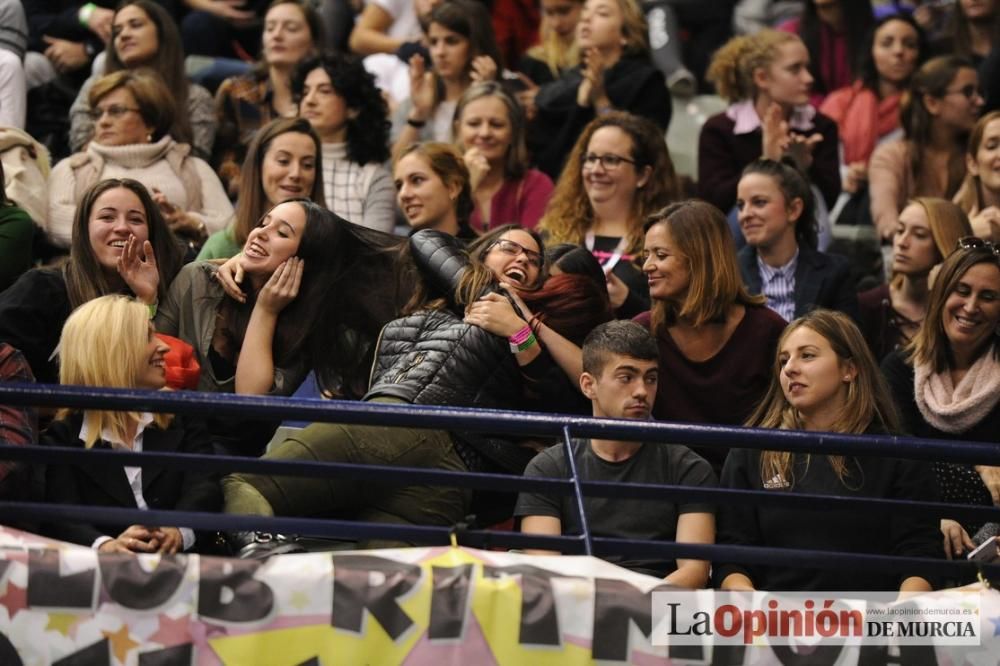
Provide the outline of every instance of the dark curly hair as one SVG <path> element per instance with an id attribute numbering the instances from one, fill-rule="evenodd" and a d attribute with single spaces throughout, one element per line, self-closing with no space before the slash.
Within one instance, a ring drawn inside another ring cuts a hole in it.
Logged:
<path id="1" fill-rule="evenodd" d="M 350 160 L 358 164 L 385 163 L 391 156 L 388 147 L 391 124 L 388 119 L 388 107 L 375 83 L 374 77 L 364 68 L 361 59 L 353 55 L 328 52 L 306 59 L 297 67 L 292 82 L 292 90 L 296 100 L 300 100 L 303 92 L 305 79 L 314 69 L 321 68 L 329 75 L 332 86 L 352 112 L 347 121 L 347 153 Z"/>

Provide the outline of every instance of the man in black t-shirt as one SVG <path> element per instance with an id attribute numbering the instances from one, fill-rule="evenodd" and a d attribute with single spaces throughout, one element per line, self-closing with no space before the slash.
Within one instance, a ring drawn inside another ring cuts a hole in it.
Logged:
<path id="1" fill-rule="evenodd" d="M 648 330 L 630 321 L 613 321 L 597 327 L 587 338 L 583 347 L 583 372 L 580 379 L 581 390 L 592 401 L 594 417 L 649 419 L 658 381 L 658 346 Z M 642 443 L 597 439 L 572 441 L 572 449 L 578 473 L 584 480 L 674 485 L 716 486 L 716 478 L 708 462 L 684 446 L 675 444 Z M 592 536 L 700 543 L 714 543 L 715 530 L 713 507 L 707 504 L 597 497 L 584 497 L 584 506 Z M 521 493 L 514 514 L 521 518 L 521 532 L 550 535 L 581 533 L 574 496 L 554 496 L 538 493 Z M 640 573 L 664 577 L 668 583 L 687 588 L 702 588 L 708 580 L 709 562 L 694 560 L 671 560 L 610 556 L 607 560 Z M 569 476 L 565 446 L 553 446 L 534 457 L 524 474 L 534 477 L 565 478 Z"/>

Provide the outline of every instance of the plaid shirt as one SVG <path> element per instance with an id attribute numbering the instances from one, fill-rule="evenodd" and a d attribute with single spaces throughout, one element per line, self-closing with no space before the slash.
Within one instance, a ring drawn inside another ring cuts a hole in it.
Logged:
<path id="1" fill-rule="evenodd" d="M 17 445 L 29 445 L 37 442 L 37 415 L 35 409 L 0 405 L 0 442 Z M 0 343 L 0 382 L 35 382 L 30 367 L 21 353 L 6 343 Z M 7 497 L 8 493 L 2 487 L 5 480 L 21 464 L 0 460 L 0 497 Z"/>

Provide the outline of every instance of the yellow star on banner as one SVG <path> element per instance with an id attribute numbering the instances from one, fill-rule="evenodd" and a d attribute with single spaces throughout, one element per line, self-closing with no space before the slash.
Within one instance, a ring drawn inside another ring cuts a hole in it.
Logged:
<path id="1" fill-rule="evenodd" d="M 129 633 L 128 626 L 123 624 L 121 628 L 116 632 L 100 631 L 108 639 L 111 644 L 113 652 L 120 663 L 125 663 L 127 655 L 132 649 L 138 647 L 141 643 L 131 640 Z"/>
<path id="2" fill-rule="evenodd" d="M 65 636 L 69 636 L 69 632 L 72 626 L 76 624 L 81 618 L 77 614 L 59 613 L 49 613 L 48 618 L 48 622 L 45 631 L 53 630 L 58 632 Z"/>

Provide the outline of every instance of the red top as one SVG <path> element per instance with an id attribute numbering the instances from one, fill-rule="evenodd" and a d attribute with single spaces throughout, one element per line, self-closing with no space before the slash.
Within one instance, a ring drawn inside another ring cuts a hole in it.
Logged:
<path id="1" fill-rule="evenodd" d="M 529 169 L 520 180 L 506 180 L 491 200 L 490 228 L 512 223 L 530 229 L 535 227 L 544 212 L 553 191 L 553 183 L 547 175 L 536 169 Z M 470 226 L 478 232 L 485 232 L 478 207 L 470 217 Z"/>

